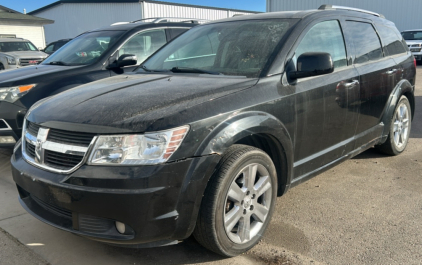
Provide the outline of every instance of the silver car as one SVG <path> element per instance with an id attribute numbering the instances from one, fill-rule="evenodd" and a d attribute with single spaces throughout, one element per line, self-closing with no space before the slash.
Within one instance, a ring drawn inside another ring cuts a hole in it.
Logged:
<path id="1" fill-rule="evenodd" d="M 417 29 L 415 30 L 408 30 L 401 32 L 402 35 L 407 44 L 407 45 L 417 61 L 422 61 L 422 29 Z"/>
<path id="2" fill-rule="evenodd" d="M 35 45 L 28 40 L 20 38 L 0 38 L 0 70 L 14 69 L 30 65 L 34 65 L 39 63 L 43 61 L 43 60 L 49 55 L 45 53 L 38 50 Z"/>

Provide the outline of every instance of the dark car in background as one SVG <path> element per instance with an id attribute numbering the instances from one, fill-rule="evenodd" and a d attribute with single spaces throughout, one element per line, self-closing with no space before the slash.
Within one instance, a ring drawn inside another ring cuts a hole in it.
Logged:
<path id="1" fill-rule="evenodd" d="M 72 39 L 62 39 L 53 42 L 47 45 L 42 51 L 50 55 L 56 51 Z"/>
<path id="2" fill-rule="evenodd" d="M 23 119 L 28 109 L 38 100 L 86 83 L 132 71 L 148 57 L 168 42 L 192 27 L 198 25 L 198 20 L 180 19 L 176 22 L 171 22 L 171 19 L 157 18 L 148 23 L 147 20 L 117 23 L 110 26 L 86 32 L 66 44 L 58 51 L 51 55 L 39 65 L 31 66 L 10 71 L 0 72 L 0 147 L 13 147 L 21 135 Z"/>
<path id="3" fill-rule="evenodd" d="M 120 246 L 139 247 L 174 244 L 193 235 L 205 247 L 223 256 L 235 256 L 248 250 L 261 240 L 270 222 L 277 198 L 293 187 L 373 146 L 390 155 L 398 155 L 406 149 L 415 107 L 414 92 L 416 70 L 414 58 L 404 43 L 394 24 L 376 13 L 336 6 L 322 6 L 317 10 L 265 13 L 238 17 L 212 22 L 193 28 L 162 48 L 143 63 L 138 72 L 112 77 L 79 87 L 40 101 L 31 108 L 26 116 L 22 140 L 16 146 L 11 160 L 13 176 L 19 192 L 21 205 L 35 217 L 55 227 L 95 240 Z M 339 93 L 340 86 L 348 90 Z"/>

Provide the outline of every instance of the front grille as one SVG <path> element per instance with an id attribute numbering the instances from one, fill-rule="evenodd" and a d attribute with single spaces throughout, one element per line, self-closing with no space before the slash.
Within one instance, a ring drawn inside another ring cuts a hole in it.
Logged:
<path id="1" fill-rule="evenodd" d="M 44 60 L 40 58 L 21 58 L 20 60 L 19 58 L 19 63 L 21 66 L 34 65 L 41 63 Z"/>
<path id="2" fill-rule="evenodd" d="M 35 146 L 27 142 L 26 141 L 25 147 L 26 145 L 26 151 L 27 155 L 34 159 L 35 157 Z"/>
<path id="3" fill-rule="evenodd" d="M 77 132 L 67 131 L 55 129 L 50 129 L 47 139 L 49 141 L 60 143 L 63 143 L 73 145 L 88 147 L 91 142 L 93 138 L 96 134 L 90 133 Z"/>
<path id="4" fill-rule="evenodd" d="M 72 219 L 72 212 L 68 210 L 62 208 L 45 202 L 39 199 L 31 194 L 30 196 L 33 201 L 34 201 L 46 210 L 56 215 L 57 215 L 70 219 Z"/>
<path id="5" fill-rule="evenodd" d="M 0 120 L 0 130 L 3 129 L 8 129 L 9 128 L 7 124 L 4 120 Z"/>
<path id="6" fill-rule="evenodd" d="M 40 125 L 27 121 L 27 125 L 26 129 L 31 135 L 36 136 L 37 136 L 39 128 L 41 127 Z"/>
<path id="7" fill-rule="evenodd" d="M 44 157 L 44 163 L 49 166 L 58 169 L 63 170 L 67 170 L 72 168 L 79 164 L 82 160 L 83 156 L 74 155 L 66 154 L 48 150 L 45 150 Z"/>

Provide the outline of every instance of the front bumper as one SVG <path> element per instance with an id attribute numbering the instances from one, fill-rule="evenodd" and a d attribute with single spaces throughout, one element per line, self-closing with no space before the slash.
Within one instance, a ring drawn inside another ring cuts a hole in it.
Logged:
<path id="1" fill-rule="evenodd" d="M 22 206 L 35 217 L 58 228 L 96 240 L 112 244 L 131 246 L 154 246 L 153 242 L 159 242 L 163 244 L 187 238 L 193 231 L 202 197 L 207 182 L 219 160 L 219 155 L 213 155 L 189 159 L 177 162 L 153 166 L 113 167 L 107 166 L 90 166 L 86 165 L 69 175 L 64 175 L 53 173 L 34 167 L 23 160 L 21 151 L 19 148 L 13 155 L 11 160 L 13 178 L 17 185 Z M 119 233 L 115 226 L 115 221 L 124 223 L 127 227 L 125 234 Z"/>
<path id="2" fill-rule="evenodd" d="M 420 52 L 412 52 L 412 54 L 416 60 L 420 61 L 421 59 L 422 61 L 422 51 Z"/>
<path id="3" fill-rule="evenodd" d="M 7 125 L 0 129 L 0 136 L 10 136 L 14 138 L 17 143 L 21 136 L 23 120 L 27 110 L 26 109 L 11 103 L 2 101 L 4 102 L 0 102 L 0 120 L 4 120 Z M 15 143 L 8 144 L 4 144 L 0 143 L 0 148 L 10 148 L 14 147 Z"/>

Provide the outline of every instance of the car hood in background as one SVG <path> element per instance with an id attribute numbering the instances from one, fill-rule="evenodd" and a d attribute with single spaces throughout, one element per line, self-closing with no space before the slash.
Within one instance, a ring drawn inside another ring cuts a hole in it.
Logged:
<path id="1" fill-rule="evenodd" d="M 169 127 L 183 125 L 178 123 L 194 121 L 196 114 L 188 109 L 208 101 L 213 100 L 255 85 L 258 79 L 191 74 L 176 74 L 172 75 L 160 74 L 128 74 L 104 79 L 69 90 L 47 99 L 29 112 L 28 119 L 33 122 L 49 127 L 58 127 L 53 124 L 67 123 L 76 125 L 72 129 L 79 132 L 88 126 L 111 127 L 136 132 L 167 129 L 154 127 L 153 124 L 157 121 Z M 176 113 L 184 116 L 178 121 L 169 119 Z M 101 134 L 105 131 L 96 131 Z"/>
<path id="2" fill-rule="evenodd" d="M 45 53 L 40 51 L 15 51 L 13 52 L 3 52 L 3 54 L 11 56 L 15 58 L 27 58 L 36 59 L 45 58 L 49 55 Z"/>

